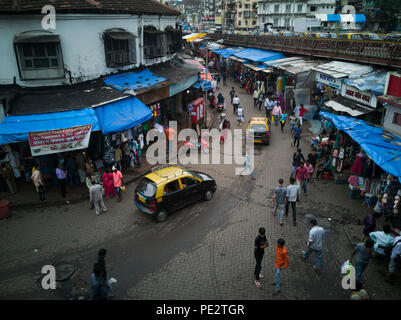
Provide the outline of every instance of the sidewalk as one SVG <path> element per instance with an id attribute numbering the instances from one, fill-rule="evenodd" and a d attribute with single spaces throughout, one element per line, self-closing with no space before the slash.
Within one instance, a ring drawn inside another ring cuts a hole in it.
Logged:
<path id="1" fill-rule="evenodd" d="M 67 185 L 67 194 L 65 200 L 61 196 L 59 187 L 53 186 L 50 180 L 45 182 L 46 194 L 47 199 L 44 203 L 39 201 L 39 197 L 32 183 L 23 181 L 17 181 L 18 193 L 13 195 L 8 192 L 0 192 L 0 199 L 9 201 L 9 210 L 11 215 L 13 210 L 22 210 L 43 208 L 64 205 L 68 200 L 70 204 L 89 200 L 89 194 L 85 183 L 78 185 L 72 185 L 74 186 Z M 141 168 L 130 168 L 123 172 L 124 179 L 123 180 L 125 185 L 129 185 L 148 173 L 151 169 L 152 165 L 148 164 L 146 160 L 145 154 L 142 155 L 142 164 Z"/>

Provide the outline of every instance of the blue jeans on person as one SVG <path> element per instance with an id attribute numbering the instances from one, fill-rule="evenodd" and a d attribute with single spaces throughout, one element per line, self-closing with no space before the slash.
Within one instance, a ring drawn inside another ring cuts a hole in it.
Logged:
<path id="1" fill-rule="evenodd" d="M 292 135 L 292 131 L 293 132 L 295 128 L 295 124 L 291 123 L 290 124 L 290 132 Z"/>
<path id="2" fill-rule="evenodd" d="M 307 248 L 304 252 L 304 258 L 307 259 L 309 258 L 312 252 L 315 254 L 315 268 L 320 271 L 321 271 L 322 267 L 322 250 L 318 250 L 310 249 L 308 252 Z"/>
<path id="3" fill-rule="evenodd" d="M 281 268 L 276 268 L 276 291 L 280 291 L 281 289 L 281 282 L 280 284 L 281 278 Z"/>
<path id="4" fill-rule="evenodd" d="M 285 204 L 283 203 L 284 204 L 279 204 L 276 202 L 274 206 L 274 216 L 276 216 L 277 209 L 279 208 L 280 210 L 280 223 L 283 223 L 284 217 Z"/>
<path id="5" fill-rule="evenodd" d="M 297 183 L 300 188 L 302 187 L 304 191 L 304 193 L 307 193 L 306 181 L 307 183 L 306 179 L 305 179 L 301 181 L 297 180 Z"/>
<path id="6" fill-rule="evenodd" d="M 361 281 L 362 274 L 368 265 L 368 263 L 361 262 L 357 260 L 355 266 L 356 277 L 356 281 Z"/>
<path id="7" fill-rule="evenodd" d="M 297 167 L 298 166 L 293 166 L 292 168 L 291 175 L 293 175 L 294 174 Z"/>
<path id="8" fill-rule="evenodd" d="M 254 177 L 254 171 L 252 167 L 252 164 L 247 165 L 245 161 L 244 168 L 240 171 L 240 175 L 249 168 L 250 172 L 250 175 L 253 179 Z"/>

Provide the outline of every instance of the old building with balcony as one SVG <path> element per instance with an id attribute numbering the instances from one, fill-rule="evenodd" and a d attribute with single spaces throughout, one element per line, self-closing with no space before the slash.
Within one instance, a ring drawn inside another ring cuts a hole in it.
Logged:
<path id="1" fill-rule="evenodd" d="M 235 28 L 238 30 L 246 30 L 258 28 L 257 21 L 258 10 L 257 12 L 258 0 L 236 0 L 236 13 Z"/>

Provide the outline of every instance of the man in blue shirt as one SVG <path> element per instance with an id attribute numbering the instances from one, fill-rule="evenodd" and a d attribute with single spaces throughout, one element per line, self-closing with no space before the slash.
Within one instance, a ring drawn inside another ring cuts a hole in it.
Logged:
<path id="1" fill-rule="evenodd" d="M 91 282 L 92 298 L 95 300 L 107 300 L 108 296 L 108 294 L 111 288 L 110 284 L 106 281 L 104 275 L 103 268 L 100 264 L 96 263 L 94 267 L 93 273 L 91 277 Z"/>
<path id="2" fill-rule="evenodd" d="M 299 148 L 299 144 L 302 131 L 302 129 L 300 124 L 299 122 L 297 126 L 294 130 L 294 143 L 293 141 L 294 147 L 296 143 L 297 144 L 296 147 Z"/>

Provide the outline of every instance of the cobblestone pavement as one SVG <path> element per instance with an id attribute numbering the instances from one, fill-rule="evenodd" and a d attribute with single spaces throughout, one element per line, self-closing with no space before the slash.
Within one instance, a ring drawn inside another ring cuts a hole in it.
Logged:
<path id="1" fill-rule="evenodd" d="M 301 201 L 297 207 L 298 225 L 294 227 L 291 219 L 281 228 L 278 219 L 272 215 L 272 193 L 280 177 L 288 181 L 294 149 L 290 145 L 289 127 L 285 127 L 285 133 L 281 133 L 279 127 L 273 126 L 270 146 L 256 147 L 255 170 L 256 180 L 251 180 L 249 176 L 240 177 L 235 175 L 235 165 L 193 165 L 189 167 L 211 174 L 217 180 L 218 190 L 211 202 L 202 202 L 173 214 L 164 223 L 156 223 L 149 217 L 135 210 L 132 202 L 134 185 L 129 186 L 122 202 L 118 203 L 113 199 L 105 201 L 109 211 L 97 217 L 86 202 L 44 209 L 16 212 L 10 220 L 0 221 L 1 242 L 0 247 L 0 298 L 43 299 L 66 299 L 88 294 L 89 282 L 92 264 L 97 250 L 102 246 L 110 250 L 107 259 L 109 274 L 119 280 L 114 289 L 116 299 L 348 299 L 350 294 L 341 288 L 340 266 L 350 255 L 354 245 L 360 240 L 362 228 L 360 222 L 369 210 L 361 206 L 362 200 L 349 200 L 347 185 L 337 185 L 332 181 L 316 181 L 308 185 L 308 194 L 301 194 Z M 318 276 L 312 271 L 313 257 L 305 263 L 299 254 L 305 247 L 310 226 L 304 214 L 313 214 L 327 231 L 324 241 L 324 271 Z M 363 277 L 366 290 L 376 299 L 398 299 L 401 295 L 399 280 L 392 286 L 383 281 L 387 267 L 384 261 L 372 260 Z M 57 261 L 69 261 L 75 265 L 76 270 L 69 283 L 60 283 L 56 294 L 39 289 L 40 268 L 45 264 L 51 264 Z M 290 258 L 290 267 L 282 273 L 282 293 L 276 297 L 272 297 L 274 274 L 274 247 L 278 238 L 285 238 Z M 260 226 L 266 227 L 269 244 L 262 263 L 262 289 L 256 288 L 253 281 L 254 260 L 253 253 L 253 241 Z M 236 90 L 245 109 L 245 124 L 252 114 L 264 114 L 253 108 L 253 98 L 235 85 Z M 227 103 L 227 114 L 233 128 L 238 128 L 231 105 Z M 228 101 L 232 82 L 228 80 L 228 86 L 220 88 Z M 308 139 L 302 138 L 301 145 L 305 155 L 309 152 Z M 329 226 L 328 217 L 334 218 L 333 230 Z"/>

